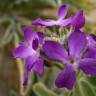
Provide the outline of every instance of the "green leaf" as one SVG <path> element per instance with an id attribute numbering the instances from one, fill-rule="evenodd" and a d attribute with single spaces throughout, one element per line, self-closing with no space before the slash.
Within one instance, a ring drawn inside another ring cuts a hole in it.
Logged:
<path id="1" fill-rule="evenodd" d="M 36 83 L 33 87 L 34 92 L 38 95 L 36 96 L 57 96 L 57 94 L 56 94 L 51 90 L 46 87 L 43 83 L 39 82 L 40 83 Z"/>
<path id="2" fill-rule="evenodd" d="M 90 82 L 84 78 L 81 78 L 80 82 L 81 80 L 81 84 L 84 96 L 96 96 L 94 89 L 94 88 Z"/>
<path id="3" fill-rule="evenodd" d="M 17 96 L 16 92 L 12 90 L 11 90 L 8 96 Z"/>
<path id="4" fill-rule="evenodd" d="M 95 90 L 94 86 L 90 83 L 88 79 L 87 80 L 85 76 L 82 76 L 77 82 L 75 89 L 76 90 L 72 93 L 75 94 L 72 96 L 76 95 L 74 96 L 96 96 L 95 91 Z"/>

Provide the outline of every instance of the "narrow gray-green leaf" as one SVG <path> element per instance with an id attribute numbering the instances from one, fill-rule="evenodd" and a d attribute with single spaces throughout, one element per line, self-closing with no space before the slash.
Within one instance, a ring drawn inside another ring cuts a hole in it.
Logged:
<path id="1" fill-rule="evenodd" d="M 40 83 L 36 83 L 33 87 L 34 92 L 38 95 L 36 96 L 56 96 L 58 95 L 51 90 L 46 87 L 43 83 L 39 82 Z"/>

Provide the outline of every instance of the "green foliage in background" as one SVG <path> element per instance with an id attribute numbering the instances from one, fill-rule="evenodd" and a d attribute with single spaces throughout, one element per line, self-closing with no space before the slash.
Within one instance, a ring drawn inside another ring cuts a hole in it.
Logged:
<path id="1" fill-rule="evenodd" d="M 5 46 L 9 44 L 9 45 L 13 47 L 11 50 L 19 43 L 19 41 L 23 40 L 22 29 L 23 27 L 27 25 L 31 26 L 32 20 L 37 18 L 39 17 L 46 18 L 50 17 L 51 18 L 56 18 L 56 16 L 54 14 L 59 5 L 65 3 L 69 4 L 72 8 L 70 14 L 74 13 L 76 11 L 81 8 L 85 9 L 86 13 L 92 7 L 88 6 L 87 5 L 87 1 L 85 0 L 0 0 L 0 47 L 1 51 L 4 47 L 6 50 Z M 44 77 L 38 77 L 36 74 L 32 73 L 30 78 L 30 82 L 28 86 L 22 89 L 24 89 L 23 91 L 24 95 L 29 96 L 96 96 L 96 78 L 88 77 L 87 77 L 81 73 L 79 73 L 77 83 L 74 89 L 70 92 L 68 90 L 64 89 L 58 89 L 55 87 L 54 87 L 53 83 L 55 79 L 55 76 L 58 71 L 60 71 L 59 68 L 55 68 L 51 67 L 53 68 L 47 68 Z M 14 89 L 9 93 L 9 96 L 19 96 L 17 95 L 22 93 L 16 93 Z M 85 24 L 87 25 L 86 28 L 89 29 L 90 29 L 90 24 Z M 4 54 L 6 54 L 2 52 L 0 52 L 0 56 Z M 91 27 L 92 31 L 96 30 L 96 29 Z M 23 70 L 23 66 L 22 68 L 21 72 Z M 15 60 L 14 62 L 16 62 Z M 22 87 L 21 85 L 20 87 Z M 8 96 L 7 94 L 6 96 Z"/>

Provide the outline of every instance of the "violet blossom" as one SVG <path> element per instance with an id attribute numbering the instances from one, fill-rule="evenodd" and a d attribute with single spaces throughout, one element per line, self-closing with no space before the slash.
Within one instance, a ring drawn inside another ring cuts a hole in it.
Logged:
<path id="1" fill-rule="evenodd" d="M 88 58 L 96 58 L 96 37 L 92 32 L 87 38 L 87 43 L 88 41 L 86 48 L 87 46 L 86 51 L 86 52 L 83 57 Z"/>
<path id="2" fill-rule="evenodd" d="M 58 19 L 57 20 L 53 20 L 49 19 L 45 20 L 37 19 L 32 22 L 33 25 L 40 26 L 55 26 L 53 25 L 62 26 L 66 26 L 70 24 L 72 20 L 73 17 L 70 17 L 66 19 L 64 19 L 67 14 L 68 10 L 68 6 L 67 5 L 64 5 L 60 6 L 60 7 L 58 11 L 58 17 L 57 15 Z"/>
<path id="3" fill-rule="evenodd" d="M 25 67 L 26 71 L 25 78 L 23 83 L 25 86 L 28 82 L 28 78 L 30 74 L 31 71 L 33 71 L 39 74 L 39 75 L 43 75 L 44 71 L 44 60 L 41 58 L 40 53 L 40 47 L 42 46 L 43 42 L 43 37 L 44 39 L 43 33 L 39 32 L 37 32 L 31 31 L 33 30 L 29 27 L 25 27 L 24 30 L 24 35 L 25 41 L 18 46 L 20 47 L 18 47 L 14 50 L 13 55 L 15 58 L 21 58 L 25 59 Z"/>
<path id="4" fill-rule="evenodd" d="M 43 45 L 45 54 L 51 59 L 60 61 L 61 62 L 65 65 L 64 70 L 62 70 L 58 76 L 55 82 L 56 86 L 59 88 L 65 87 L 65 88 L 69 89 L 69 90 L 73 88 L 73 87 L 76 82 L 76 71 L 77 69 L 81 69 L 85 74 L 93 76 L 96 76 L 96 59 L 92 57 L 89 57 L 85 50 L 87 45 L 87 41 L 85 33 L 80 31 L 81 30 L 77 31 L 77 30 L 73 32 L 72 32 L 70 36 L 68 38 L 68 49 L 65 49 L 60 43 L 53 41 L 45 41 L 47 42 Z M 84 57 L 83 55 L 85 54 L 87 55 Z M 96 52 L 95 53 L 96 55 Z"/>
<path id="5" fill-rule="evenodd" d="M 87 40 L 88 38 L 88 46 L 94 47 L 96 50 L 96 36 L 92 33 L 88 36 Z"/>

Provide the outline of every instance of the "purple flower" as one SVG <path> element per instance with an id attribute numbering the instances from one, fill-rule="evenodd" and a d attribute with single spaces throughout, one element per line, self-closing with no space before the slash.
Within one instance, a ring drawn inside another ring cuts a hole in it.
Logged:
<path id="1" fill-rule="evenodd" d="M 58 11 L 58 19 L 56 20 L 54 20 L 49 19 L 45 20 L 37 19 L 31 23 L 34 25 L 41 26 L 51 26 L 55 25 L 60 26 L 66 26 L 71 23 L 72 19 L 72 17 L 70 17 L 66 19 L 64 19 L 67 14 L 68 10 L 68 6 L 67 5 L 64 5 L 60 6 L 60 7 Z"/>
<path id="2" fill-rule="evenodd" d="M 65 88 L 69 89 L 69 90 L 73 88 L 73 87 L 76 82 L 76 72 L 75 72 L 78 68 L 82 70 L 84 73 L 92 76 L 96 76 L 96 59 L 92 58 L 86 58 L 88 57 L 84 58 L 83 55 L 86 53 L 85 48 L 86 50 L 87 40 L 84 32 L 79 31 L 75 31 L 73 32 L 72 32 L 70 36 L 68 38 L 68 49 L 65 49 L 62 45 L 57 42 L 51 41 L 45 41 L 47 42 L 43 45 L 45 53 L 50 59 L 58 60 L 62 62 L 64 65 L 65 63 L 65 67 L 64 69 L 58 76 L 55 82 L 56 86 L 59 88 L 65 87 Z M 96 52 L 95 53 L 96 55 Z"/>
<path id="3" fill-rule="evenodd" d="M 43 43 L 43 39 L 44 37 L 42 33 L 41 32 L 37 32 L 31 31 L 33 30 L 29 27 L 25 27 L 24 30 L 24 34 L 25 42 L 22 43 L 18 46 L 20 47 L 18 47 L 14 50 L 13 55 L 15 58 L 21 58 L 25 59 L 25 66 L 26 72 L 24 82 L 23 84 L 26 85 L 28 82 L 28 78 L 30 74 L 31 70 L 39 74 L 39 75 L 43 75 L 44 71 L 44 62 L 42 58 L 40 56 L 40 47 L 41 47 Z"/>
<path id="4" fill-rule="evenodd" d="M 83 57 L 86 58 L 96 58 L 96 36 L 95 35 L 91 33 L 87 38 L 87 43 L 88 41 L 87 45 L 87 49 L 86 52 Z"/>
<path id="5" fill-rule="evenodd" d="M 95 35 L 91 33 L 87 39 L 88 39 L 88 46 L 94 47 L 96 50 L 96 36 Z"/>

